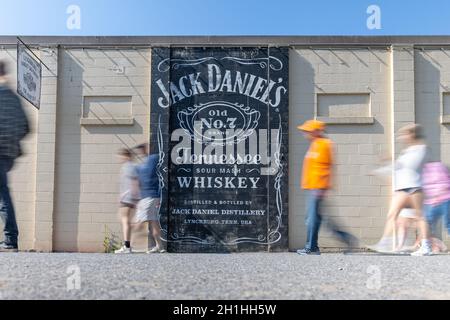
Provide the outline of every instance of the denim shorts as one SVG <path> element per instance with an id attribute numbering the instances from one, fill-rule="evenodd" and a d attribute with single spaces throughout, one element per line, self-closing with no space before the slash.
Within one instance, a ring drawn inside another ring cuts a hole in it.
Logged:
<path id="1" fill-rule="evenodd" d="M 440 218 L 444 219 L 443 220 L 443 225 L 447 230 L 447 231 L 450 236 L 450 199 L 437 205 L 431 206 L 433 205 L 425 205 L 424 208 L 425 217 L 430 227 L 433 234 L 437 236 L 437 225 Z"/>

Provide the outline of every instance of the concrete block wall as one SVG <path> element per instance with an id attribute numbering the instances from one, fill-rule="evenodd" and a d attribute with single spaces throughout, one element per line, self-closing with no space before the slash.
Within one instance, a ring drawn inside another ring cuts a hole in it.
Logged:
<path id="1" fill-rule="evenodd" d="M 115 155 L 119 147 L 130 147 L 147 140 L 149 125 L 150 82 L 151 49 L 125 49 L 48 47 L 35 51 L 51 69 L 43 68 L 42 108 L 39 112 L 28 103 L 24 102 L 33 130 L 23 143 L 25 155 L 19 159 L 11 175 L 11 185 L 19 223 L 21 248 L 48 251 L 102 252 L 105 227 L 121 238 L 117 212 L 118 176 L 120 168 Z M 299 48 L 290 50 L 290 114 L 289 241 L 291 250 L 302 247 L 306 239 L 305 218 L 305 193 L 299 188 L 302 163 L 308 145 L 295 126 L 318 115 L 318 95 L 328 95 L 349 96 L 349 104 L 345 106 L 346 116 L 338 119 L 329 119 L 328 134 L 334 142 L 336 160 L 335 185 L 325 205 L 324 212 L 361 239 L 363 244 L 375 242 L 381 235 L 392 189 L 391 182 L 367 174 L 379 165 L 380 156 L 396 156 L 402 147 L 396 143 L 394 134 L 401 126 L 415 121 L 424 125 L 433 158 L 450 164 L 449 124 L 441 124 L 443 94 L 450 91 L 450 50 L 437 48 L 415 48 L 411 46 L 394 46 L 390 48 Z M 81 125 L 84 97 L 95 97 L 95 102 L 110 97 L 131 97 L 133 122 L 130 126 L 127 121 L 112 125 L 96 121 Z M 12 69 L 11 85 L 15 88 L 16 47 L 12 46 L 0 50 L 0 59 L 7 59 Z M 320 240 L 320 246 L 335 247 L 340 245 L 324 228 Z M 360 99 L 351 99 L 352 95 L 369 95 L 368 115 Z M 362 112 L 348 117 L 351 101 L 357 101 Z M 146 248 L 145 230 L 141 230 L 135 240 L 139 247 Z M 339 115 L 339 109 L 334 109 L 333 116 Z"/>
<path id="2" fill-rule="evenodd" d="M 303 158 L 309 145 L 295 127 L 305 121 L 317 117 L 317 94 L 337 94 L 348 95 L 351 102 L 351 94 L 370 94 L 370 114 L 374 119 L 374 124 L 359 124 L 357 119 L 348 118 L 347 124 L 329 124 L 327 130 L 328 136 L 334 141 L 335 161 L 334 187 L 324 207 L 324 214 L 367 243 L 375 242 L 380 236 L 388 205 L 390 190 L 390 182 L 368 175 L 378 165 L 380 157 L 391 152 L 391 134 L 390 121 L 391 117 L 390 60 L 391 51 L 384 49 L 344 49 L 340 50 L 318 49 L 303 49 L 291 50 L 290 59 L 290 192 L 290 249 L 302 247 L 306 238 L 305 215 L 305 192 L 300 189 L 300 178 Z M 324 228 L 319 241 L 321 246 L 336 247 L 340 245 Z"/>
<path id="3" fill-rule="evenodd" d="M 34 179 L 35 180 L 34 245 L 33 249 L 39 251 L 51 251 L 53 247 L 54 198 L 55 184 L 55 165 L 56 147 L 55 143 L 56 135 L 57 95 L 58 89 L 58 47 L 50 47 L 40 51 L 40 57 L 46 66 L 42 71 L 42 81 L 41 104 L 39 112 L 38 121 L 35 131 L 37 136 L 36 149 L 36 158 Z"/>
<path id="4" fill-rule="evenodd" d="M 392 115 L 394 120 L 391 125 L 393 134 L 393 153 L 393 157 L 398 156 L 402 148 L 401 144 L 397 140 L 395 134 L 402 127 L 408 124 L 415 123 L 415 81 L 414 58 L 414 50 L 413 46 L 395 46 L 392 50 L 392 54 L 391 58 L 392 64 L 392 92 L 393 102 Z"/>
<path id="5" fill-rule="evenodd" d="M 59 57 L 60 68 L 57 122 L 57 132 L 56 183 L 58 187 L 55 194 L 55 205 L 53 245 L 55 251 L 102 251 L 106 228 L 122 239 L 117 213 L 118 191 L 118 182 L 120 167 L 116 154 L 120 147 L 131 147 L 148 140 L 148 130 L 150 86 L 150 50 L 127 50 L 61 49 Z M 133 125 L 80 125 L 80 119 L 82 115 L 83 98 L 87 96 L 109 97 L 124 96 L 131 96 Z M 146 238 L 144 232 L 138 235 L 137 246 L 145 248 Z"/>

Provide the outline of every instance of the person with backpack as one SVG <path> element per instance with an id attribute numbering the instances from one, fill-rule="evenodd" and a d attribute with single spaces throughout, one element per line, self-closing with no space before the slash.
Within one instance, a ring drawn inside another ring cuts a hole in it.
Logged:
<path id="1" fill-rule="evenodd" d="M 9 87 L 7 83 L 7 75 L 6 64 L 0 60 L 0 215 L 4 224 L 4 241 L 0 243 L 0 252 L 18 252 L 18 239 L 19 233 L 16 218 L 15 211 L 8 184 L 8 173 L 13 168 L 15 160 L 22 155 L 20 141 L 30 132 L 28 120 L 21 103 L 20 99 Z"/>

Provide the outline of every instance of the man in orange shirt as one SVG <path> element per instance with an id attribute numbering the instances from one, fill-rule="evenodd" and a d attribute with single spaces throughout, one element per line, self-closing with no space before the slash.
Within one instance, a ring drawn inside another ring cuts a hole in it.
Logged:
<path id="1" fill-rule="evenodd" d="M 324 137 L 325 123 L 315 120 L 310 120 L 297 128 L 304 133 L 305 138 L 311 142 L 309 149 L 304 159 L 301 186 L 308 192 L 307 201 L 307 217 L 306 221 L 307 229 L 307 239 L 305 248 L 296 252 L 301 255 L 320 255 L 320 251 L 318 245 L 318 235 L 322 220 L 320 212 L 321 204 L 326 194 L 327 190 L 331 188 L 331 179 L 333 160 L 332 141 Z M 347 247 L 351 247 L 356 244 L 356 238 L 346 232 L 340 230 L 337 225 L 327 218 L 328 226 L 337 237 L 347 245 Z"/>

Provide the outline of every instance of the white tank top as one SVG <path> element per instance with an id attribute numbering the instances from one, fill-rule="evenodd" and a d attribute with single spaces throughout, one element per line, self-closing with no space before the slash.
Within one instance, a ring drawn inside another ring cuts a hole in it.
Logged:
<path id="1" fill-rule="evenodd" d="M 414 145 L 404 149 L 398 158 L 395 163 L 395 190 L 400 190 L 410 188 L 422 188 L 422 183 L 421 178 L 422 168 L 425 162 L 425 158 L 427 153 L 427 149 L 426 145 Z"/>

